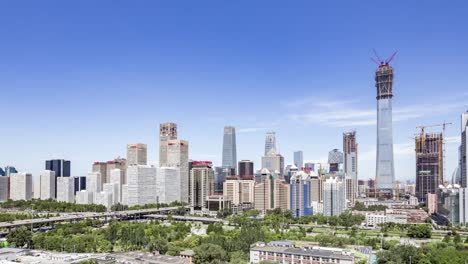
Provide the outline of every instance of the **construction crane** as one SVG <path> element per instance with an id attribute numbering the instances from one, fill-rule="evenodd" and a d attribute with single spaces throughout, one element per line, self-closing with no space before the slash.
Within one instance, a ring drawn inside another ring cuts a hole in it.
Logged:
<path id="1" fill-rule="evenodd" d="M 375 49 L 372 49 L 373 52 L 375 56 L 375 58 L 371 57 L 370 59 L 375 63 L 380 66 L 387 65 L 393 60 L 397 53 L 398 52 L 395 52 L 390 56 L 391 57 L 385 60 L 382 60 Z"/>

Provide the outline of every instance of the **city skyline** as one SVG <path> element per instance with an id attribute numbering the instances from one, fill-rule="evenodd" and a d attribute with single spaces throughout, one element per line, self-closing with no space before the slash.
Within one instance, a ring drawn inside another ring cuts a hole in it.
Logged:
<path id="1" fill-rule="evenodd" d="M 375 125 L 376 119 L 374 77 L 375 66 L 369 59 L 373 47 L 386 57 L 398 49 L 398 55 L 392 63 L 395 73 L 393 108 L 396 180 L 415 180 L 414 142 L 409 138 L 417 132 L 416 126 L 447 121 L 455 124 L 447 129 L 446 172 L 449 177 L 457 165 L 461 113 L 467 110 L 466 77 L 462 73 L 468 70 L 464 60 L 467 51 L 460 47 L 465 44 L 462 7 L 427 4 L 433 8 L 417 18 L 410 18 L 418 4 L 407 3 L 386 7 L 370 6 L 365 18 L 340 10 L 336 15 L 330 5 L 313 6 L 306 4 L 285 10 L 273 3 L 267 7 L 254 3 L 249 11 L 235 5 L 219 10 L 225 16 L 191 25 L 191 19 L 198 13 L 212 15 L 216 6 L 175 11 L 171 4 L 149 6 L 147 11 L 137 7 L 132 12 L 150 20 L 145 22 L 125 16 L 128 21 L 128 30 L 121 24 L 111 24 L 121 18 L 107 13 L 109 22 L 103 22 L 99 12 L 106 5 L 97 3 L 96 10 L 79 9 L 98 27 L 74 23 L 82 16 L 70 16 L 60 8 L 51 8 L 49 15 L 24 16 L 40 7 L 31 5 L 22 13 L 14 4 L 0 9 L 6 14 L 0 18 L 6 29 L 0 29 L 7 40 L 1 44 L 7 52 L 0 68 L 5 99 L 2 114 L 8 127 L 2 133 L 0 144 L 5 151 L 0 152 L 0 166 L 12 165 L 22 172 L 31 172 L 36 180 L 43 169 L 44 160 L 59 158 L 72 161 L 72 176 L 87 175 L 94 161 L 110 160 L 118 156 L 125 157 L 125 145 L 136 141 L 148 144 L 148 164 L 158 164 L 158 124 L 169 120 L 177 124 L 182 137 L 190 142 L 189 158 L 196 160 L 210 160 L 221 166 L 222 135 L 219 130 L 231 123 L 237 131 L 237 158 L 253 160 L 258 171 L 263 152 L 265 132 L 272 130 L 276 132 L 278 152 L 285 156 L 285 164 L 292 164 L 294 150 L 303 149 L 305 162 L 312 160 L 326 160 L 327 153 L 334 148 L 341 149 L 342 133 L 352 129 L 357 131 L 359 147 L 359 179 L 373 178 L 375 171 Z M 374 39 L 375 21 L 395 18 L 393 31 L 385 33 L 387 42 Z M 58 127 L 44 127 L 44 117 L 55 116 L 62 121 Z M 343 28 L 332 21 L 340 15 L 355 22 Z M 180 15 L 186 17 L 167 29 L 150 29 L 159 23 L 170 24 Z M 178 96 L 181 107 L 175 112 L 171 98 Z M 96 41 L 90 43 L 82 41 L 84 32 Z M 276 11 L 284 20 L 272 20 Z M 51 107 L 43 106 L 49 99 L 55 103 Z M 339 40 L 354 37 L 348 44 Z M 266 10 L 257 19 L 256 11 Z M 22 108 L 17 107 L 17 102 L 26 102 Z M 190 50 L 179 43 L 190 43 Z M 140 103 L 127 107 L 135 99 Z M 138 41 L 121 41 L 124 37 Z M 234 36 L 224 32 L 227 27 Z M 21 43 L 36 43 L 26 47 Z M 261 24 L 264 19 L 272 24 Z M 106 38 L 99 37 L 105 31 Z M 61 43 L 58 49 L 53 43 Z M 119 119 L 112 118 L 117 112 Z M 420 30 L 423 25 L 429 30 Z"/>

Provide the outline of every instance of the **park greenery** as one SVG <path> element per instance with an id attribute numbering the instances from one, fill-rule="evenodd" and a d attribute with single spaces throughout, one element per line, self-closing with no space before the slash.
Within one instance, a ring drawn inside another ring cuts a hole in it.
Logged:
<path id="1" fill-rule="evenodd" d="M 365 204 L 361 202 L 357 201 L 354 206 L 353 210 L 358 211 L 385 211 L 387 208 L 387 206 L 383 205 L 373 205 L 365 206 Z"/>
<path id="2" fill-rule="evenodd" d="M 46 213 L 48 214 L 38 214 L 34 213 L 34 214 L 29 213 L 13 212 L 0 212 L 0 222 L 9 222 L 18 220 L 22 220 L 36 218 L 46 218 L 54 216 L 56 216 L 56 214 L 52 214 Z"/>
<path id="3" fill-rule="evenodd" d="M 6 202 L 0 203 L 0 208 L 7 209 L 14 209 L 34 211 L 43 212 L 62 212 L 66 213 L 75 212 L 106 212 L 106 207 L 102 205 L 90 204 L 81 204 L 61 202 L 50 199 L 46 200 L 33 199 L 31 200 L 19 200 L 15 201 L 11 200 L 7 200 Z"/>

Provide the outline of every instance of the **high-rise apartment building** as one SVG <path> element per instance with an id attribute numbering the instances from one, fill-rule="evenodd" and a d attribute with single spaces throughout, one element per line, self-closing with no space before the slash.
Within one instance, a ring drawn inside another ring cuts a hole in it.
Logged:
<path id="1" fill-rule="evenodd" d="M 107 162 L 94 162 L 92 168 L 92 172 L 96 172 L 100 173 L 101 177 L 100 181 L 101 187 L 102 189 L 102 186 L 106 181 L 108 177 L 107 176 Z"/>
<path id="2" fill-rule="evenodd" d="M 162 167 L 166 167 L 168 166 L 167 161 L 167 151 L 168 145 L 167 145 L 169 140 L 176 140 L 177 138 L 177 125 L 174 123 L 169 123 L 162 123 L 160 124 L 159 135 L 159 166 Z"/>
<path id="3" fill-rule="evenodd" d="M 180 168 L 174 167 L 158 167 L 156 175 L 156 203 L 170 203 L 176 201 L 180 201 L 181 197 L 180 172 Z"/>
<path id="4" fill-rule="evenodd" d="M 143 165 L 135 165 L 127 167 L 128 193 L 128 202 L 128 206 L 143 205 L 151 203 L 156 203 L 156 168 L 151 166 Z"/>
<path id="5" fill-rule="evenodd" d="M 312 182 L 312 177 L 307 173 L 303 171 L 297 171 L 291 176 L 290 181 L 290 209 L 294 217 L 301 217 L 305 216 L 312 215 L 313 211 L 311 206 L 312 202 L 311 198 Z"/>
<path id="6" fill-rule="evenodd" d="M 17 173 L 12 173 L 10 176 L 10 199 L 15 200 L 31 200 L 33 196 L 33 185 L 32 174 L 28 173 L 23 173 L 19 172 Z"/>
<path id="7" fill-rule="evenodd" d="M 222 162 L 222 166 L 227 168 L 236 169 L 237 163 L 236 139 L 236 137 L 235 128 L 231 126 L 225 126 L 224 129 L 223 141 Z"/>
<path id="8" fill-rule="evenodd" d="M 265 149 L 264 154 L 265 156 L 269 154 L 270 152 L 275 153 L 277 152 L 276 145 L 276 136 L 275 132 L 268 132 L 266 133 L 265 144 Z"/>
<path id="9" fill-rule="evenodd" d="M 304 167 L 303 156 L 303 151 L 295 151 L 294 154 L 294 164 L 297 168 L 302 169 Z"/>
<path id="10" fill-rule="evenodd" d="M 75 187 L 74 189 L 75 178 L 73 177 L 58 177 L 57 180 L 57 201 L 61 202 L 74 203 L 75 201 Z"/>
<path id="11" fill-rule="evenodd" d="M 461 142 L 459 154 L 460 158 L 459 166 L 460 168 L 460 182 L 462 187 L 464 188 L 468 187 L 468 153 L 468 111 L 464 113 L 463 113 L 461 117 Z"/>
<path id="12" fill-rule="evenodd" d="M 180 197 L 177 199 L 178 201 L 187 202 L 189 201 L 189 163 L 188 159 L 189 147 L 189 142 L 185 140 L 168 140 L 167 144 L 166 154 L 167 152 L 166 160 L 166 167 L 171 167 L 178 168 L 180 175 L 179 179 L 180 191 Z"/>
<path id="13" fill-rule="evenodd" d="M 214 193 L 214 172 L 212 168 L 212 163 L 207 161 L 192 161 L 192 168 L 190 172 L 190 184 L 191 188 L 190 193 L 191 199 L 190 199 L 192 210 L 202 210 L 202 211 L 207 209 L 206 204 L 207 197 Z"/>
<path id="14" fill-rule="evenodd" d="M 89 192 L 93 193 L 97 193 L 102 191 L 102 187 L 103 185 L 101 181 L 102 179 L 101 173 L 99 172 L 91 172 L 90 174 L 89 172 L 86 178 L 86 191 Z"/>
<path id="15" fill-rule="evenodd" d="M 127 166 L 138 165 L 147 165 L 147 144 L 137 143 L 135 144 L 128 144 L 127 147 Z"/>
<path id="16" fill-rule="evenodd" d="M 254 204 L 254 191 L 255 181 L 251 179 L 252 180 L 234 179 L 227 179 L 223 185 L 223 195 L 227 197 L 231 200 L 233 205 L 248 204 Z"/>
<path id="17" fill-rule="evenodd" d="M 356 185 L 353 178 L 346 176 L 344 180 L 345 180 L 346 188 L 345 195 L 346 199 L 351 207 L 353 207 L 355 203 L 356 193 L 355 187 Z"/>
<path id="18" fill-rule="evenodd" d="M 56 182 L 57 180 L 54 171 L 46 170 L 40 174 L 40 179 L 39 177 L 40 182 L 39 185 L 40 193 L 39 197 L 41 200 L 54 199 L 56 198 Z"/>
<path id="19" fill-rule="evenodd" d="M 343 133 L 343 141 L 344 163 L 344 171 L 347 177 L 351 178 L 353 182 L 353 188 L 355 192 L 355 196 L 359 195 L 358 194 L 358 145 L 356 141 L 356 131 L 349 132 Z"/>
<path id="20" fill-rule="evenodd" d="M 120 169 L 114 169 L 110 171 L 110 183 L 115 184 L 117 184 L 118 187 L 114 194 L 115 198 L 114 196 L 115 200 L 119 203 L 122 203 L 122 186 L 124 185 L 125 177 L 122 170 Z"/>
<path id="21" fill-rule="evenodd" d="M 416 195 L 419 201 L 425 202 L 428 193 L 436 193 L 439 185 L 443 183 L 443 133 L 425 133 L 423 132 L 415 137 L 416 165 Z"/>
<path id="22" fill-rule="evenodd" d="M 238 176 L 242 179 L 253 179 L 255 174 L 254 169 L 254 165 L 253 161 L 249 160 L 242 160 L 238 162 Z"/>
<path id="23" fill-rule="evenodd" d="M 392 91 L 394 72 L 393 74 L 393 69 L 388 62 L 382 62 L 379 66 L 375 73 L 375 77 L 377 92 L 377 145 L 376 168 L 376 179 L 377 189 L 380 191 L 392 191 L 395 179 L 394 170 L 393 140 L 392 123 Z"/>
<path id="24" fill-rule="evenodd" d="M 70 177 L 71 175 L 71 162 L 67 160 L 61 159 L 56 159 L 52 160 L 46 160 L 45 165 L 45 170 L 54 171 L 56 179 L 55 180 L 55 186 L 57 186 L 57 178 L 60 177 Z M 57 194 L 57 190 L 55 190 L 54 196 L 55 198 Z"/>
<path id="25" fill-rule="evenodd" d="M 274 151 L 270 151 L 269 154 L 266 155 L 262 157 L 262 168 L 267 168 L 270 172 L 278 174 L 282 176 L 284 173 L 284 159 L 282 155 L 275 153 L 272 152 Z"/>
<path id="26" fill-rule="evenodd" d="M 261 169 L 261 182 L 255 185 L 254 190 L 254 203 L 255 209 L 259 210 L 263 213 L 265 213 L 269 210 L 273 209 L 278 208 L 285 210 L 290 210 L 290 187 L 285 181 L 280 178 L 274 178 L 268 169 Z"/>
<path id="27" fill-rule="evenodd" d="M 345 184 L 342 180 L 337 177 L 331 177 L 326 179 L 324 183 L 323 192 L 323 200 L 324 198 L 323 204 L 324 216 L 339 216 L 346 208 L 345 188 Z"/>

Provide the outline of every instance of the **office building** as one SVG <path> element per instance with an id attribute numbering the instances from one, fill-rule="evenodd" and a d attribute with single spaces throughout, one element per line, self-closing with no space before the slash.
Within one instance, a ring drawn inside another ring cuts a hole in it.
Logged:
<path id="1" fill-rule="evenodd" d="M 219 211 L 227 210 L 231 210 L 232 206 L 232 202 L 230 198 L 222 195 L 211 195 L 207 197 L 206 202 L 206 210 L 209 211 L 209 215 L 216 216 Z"/>
<path id="2" fill-rule="evenodd" d="M 351 178 L 353 182 L 353 189 L 355 192 L 355 196 L 357 196 L 359 191 L 358 190 L 358 145 L 356 139 L 356 131 L 349 132 L 343 133 L 343 141 L 344 163 L 344 171 L 347 177 Z"/>
<path id="3" fill-rule="evenodd" d="M 297 168 L 302 169 L 304 167 L 303 158 L 303 152 L 301 151 L 295 151 L 294 154 L 294 164 Z"/>
<path id="4" fill-rule="evenodd" d="M 67 160 L 61 159 L 55 159 L 53 160 L 46 160 L 45 165 L 45 170 L 54 171 L 55 175 L 55 186 L 57 186 L 57 178 L 60 177 L 70 177 L 71 175 L 71 162 Z M 56 189 L 53 197 L 56 197 L 57 193 Z"/>
<path id="5" fill-rule="evenodd" d="M 76 193 L 75 200 L 77 204 L 93 204 L 94 202 L 94 192 L 90 192 L 86 190 L 84 190 Z"/>
<path id="6" fill-rule="evenodd" d="M 15 200 L 31 200 L 33 196 L 33 183 L 32 174 L 28 173 L 25 173 L 19 172 L 17 173 L 12 173 L 10 176 L 10 199 Z"/>
<path id="7" fill-rule="evenodd" d="M 237 162 L 236 140 L 236 137 L 235 128 L 231 126 L 225 126 L 224 129 L 223 141 L 222 162 L 222 166 L 226 168 L 230 168 L 236 170 Z"/>
<path id="8" fill-rule="evenodd" d="M 94 204 L 101 205 L 105 206 L 107 208 L 108 212 L 112 206 L 114 201 L 112 193 L 105 192 L 103 191 L 104 192 L 95 193 L 93 194 L 94 200 Z M 105 186 L 107 185 L 111 185 L 110 186 L 113 184 L 106 183 Z"/>
<path id="9" fill-rule="evenodd" d="M 464 188 L 462 187 L 460 188 L 459 189 L 458 199 L 459 209 L 459 219 L 458 224 L 463 225 L 464 225 L 468 224 L 468 188 Z"/>
<path id="10" fill-rule="evenodd" d="M 464 113 L 463 113 L 461 117 L 461 143 L 459 152 L 460 160 L 459 164 L 460 170 L 460 179 L 461 187 L 465 188 L 468 187 L 467 181 L 468 173 L 468 135 L 467 136 L 468 130 L 468 111 Z"/>
<path id="11" fill-rule="evenodd" d="M 343 155 L 344 157 L 343 152 L 342 152 L 337 149 L 333 149 L 333 150 L 329 152 L 328 157 L 328 162 L 330 166 L 329 172 L 332 173 L 341 171 L 343 168 L 343 159 L 344 161 Z"/>
<path id="12" fill-rule="evenodd" d="M 74 194 L 82 190 L 86 190 L 86 177 L 84 176 L 75 176 L 74 178 L 73 176 L 74 182 Z"/>
<path id="13" fill-rule="evenodd" d="M 126 183 L 126 171 L 127 163 L 126 159 L 118 157 L 110 161 L 107 161 L 106 172 L 106 176 L 105 183 L 107 183 L 111 182 L 110 179 L 111 175 L 111 171 L 115 169 L 119 169 L 123 177 L 123 183 Z"/>
<path id="14" fill-rule="evenodd" d="M 214 171 L 215 175 L 215 193 L 218 194 L 222 194 L 223 192 L 223 184 L 226 180 L 227 178 L 231 176 L 231 168 L 229 167 L 215 167 Z"/>
<path id="15" fill-rule="evenodd" d="M 166 148 L 167 156 L 166 167 L 171 167 L 178 168 L 180 173 L 179 181 L 180 189 L 180 197 L 177 199 L 178 201 L 187 202 L 189 201 L 189 164 L 188 158 L 189 148 L 189 142 L 185 140 L 168 140 L 167 143 L 167 150 Z"/>
<path id="16" fill-rule="evenodd" d="M 180 168 L 172 167 L 158 167 L 156 175 L 156 202 L 159 203 L 172 203 L 170 202 L 180 201 L 181 196 L 180 173 Z"/>
<path id="17" fill-rule="evenodd" d="M 356 195 L 354 179 L 350 177 L 346 176 L 344 180 L 345 180 L 346 189 L 345 194 L 346 199 L 348 203 L 347 203 L 350 207 L 354 207 Z"/>
<path id="18" fill-rule="evenodd" d="M 275 173 L 282 176 L 284 175 L 284 159 L 282 155 L 275 153 L 274 153 L 272 149 L 268 154 L 262 157 L 262 168 L 267 168 L 270 172 Z"/>
<path id="19" fill-rule="evenodd" d="M 255 185 L 254 190 L 254 203 L 255 209 L 260 210 L 263 214 L 270 210 L 277 208 L 284 210 L 290 210 L 290 187 L 285 181 L 280 178 L 276 178 L 271 174 L 269 170 L 265 168 L 261 170 L 261 182 Z"/>
<path id="20" fill-rule="evenodd" d="M 96 197 L 101 200 L 99 201 L 94 202 L 97 204 L 101 204 L 105 206 L 109 209 L 113 205 L 117 204 L 121 202 L 120 195 L 120 190 L 121 186 L 117 183 L 105 183 L 103 186 L 103 191 L 101 192 L 101 196 Z M 110 196 L 111 201 L 109 203 L 109 194 Z M 110 203 L 110 206 L 105 205 Z"/>
<path id="21" fill-rule="evenodd" d="M 95 172 L 100 173 L 101 177 L 100 181 L 101 185 L 101 189 L 102 187 L 102 186 L 106 181 L 108 177 L 107 176 L 107 171 L 108 173 L 107 166 L 107 162 L 94 162 L 92 168 L 92 172 Z"/>
<path id="22" fill-rule="evenodd" d="M 40 192 L 40 198 L 41 200 L 54 199 L 56 198 L 56 180 L 55 171 L 45 170 L 40 175 L 40 182 L 39 186 Z"/>
<path id="23" fill-rule="evenodd" d="M 270 152 L 273 153 L 277 153 L 276 144 L 276 136 L 275 132 L 268 132 L 266 133 L 265 144 L 265 149 L 264 154 L 265 156 L 269 154 Z"/>
<path id="24" fill-rule="evenodd" d="M 110 183 L 116 184 L 118 187 L 114 194 L 114 198 L 117 202 L 118 203 L 122 203 L 122 187 L 124 183 L 125 179 L 125 177 L 122 169 L 114 169 L 110 171 Z"/>
<path id="25" fill-rule="evenodd" d="M 89 172 L 86 178 L 86 191 L 94 193 L 97 193 L 102 191 L 102 184 L 101 179 L 102 181 L 101 173 L 99 172 L 91 172 L 90 174 Z"/>
<path id="26" fill-rule="evenodd" d="M 443 184 L 443 133 L 426 133 L 423 132 L 415 137 L 416 165 L 416 195 L 419 201 L 425 202 L 428 193 L 435 194 L 439 185 Z"/>
<path id="27" fill-rule="evenodd" d="M 121 204 L 126 205 L 128 205 L 128 184 L 123 184 L 121 190 L 122 190 L 122 194 L 121 198 L 122 196 Z"/>
<path id="28" fill-rule="evenodd" d="M 5 169 L 5 176 L 9 177 L 10 175 L 14 173 L 18 173 L 18 172 L 15 167 L 11 166 L 6 166 Z"/>
<path id="29" fill-rule="evenodd" d="M 393 139 L 392 124 L 392 91 L 394 72 L 393 74 L 393 69 L 388 62 L 381 62 L 375 73 L 375 77 L 377 93 L 377 139 L 376 174 L 377 187 L 378 191 L 389 192 L 393 190 L 395 178 L 394 171 Z"/>
<path id="30" fill-rule="evenodd" d="M 190 184 L 191 188 L 190 193 L 190 198 L 191 206 L 193 210 L 207 210 L 206 205 L 206 201 L 208 196 L 214 194 L 214 172 L 212 168 L 212 162 L 206 161 L 192 161 L 192 168 L 190 172 Z"/>
<path id="31" fill-rule="evenodd" d="M 324 216 L 338 216 L 346 209 L 345 190 L 345 185 L 342 180 L 337 177 L 331 177 L 326 179 L 324 183 L 323 192 Z"/>
<path id="32" fill-rule="evenodd" d="M 127 158 L 126 163 L 127 161 L 127 166 L 140 165 L 147 165 L 147 145 L 145 144 L 140 143 L 137 143 L 133 144 L 128 144 L 127 147 Z"/>
<path id="33" fill-rule="evenodd" d="M 142 205 L 153 203 L 156 203 L 156 168 L 151 166 L 143 165 L 134 165 L 127 168 L 128 192 L 128 202 L 127 200 L 129 206 Z"/>
<path id="34" fill-rule="evenodd" d="M 75 195 L 76 191 L 75 190 L 75 186 L 74 186 L 76 178 L 72 177 L 58 177 L 57 180 L 57 201 L 61 202 L 74 203 L 75 201 Z M 82 178 L 86 179 L 85 177 Z"/>
<path id="35" fill-rule="evenodd" d="M 242 160 L 238 162 L 238 176 L 242 179 L 253 179 L 255 174 L 254 171 L 254 165 L 253 161 L 249 160 Z"/>
<path id="36" fill-rule="evenodd" d="M 227 197 L 231 200 L 233 205 L 248 204 L 254 204 L 254 192 L 255 182 L 254 180 L 232 179 L 227 179 L 223 185 L 223 195 Z"/>
<path id="37" fill-rule="evenodd" d="M 5 171 L 1 168 L 0 169 L 0 177 L 3 176 L 7 175 L 6 174 Z"/>
<path id="38" fill-rule="evenodd" d="M 159 166 L 162 167 L 166 167 L 168 166 L 167 161 L 167 145 L 169 140 L 176 140 L 177 138 L 177 125 L 174 123 L 162 123 L 160 124 L 159 135 Z"/>
<path id="39" fill-rule="evenodd" d="M 437 194 L 435 193 L 427 193 L 426 196 L 426 203 L 429 216 L 430 215 L 437 213 L 437 204 L 438 206 L 437 198 Z"/>
<path id="40" fill-rule="evenodd" d="M 303 171 L 297 171 L 291 176 L 290 181 L 290 209 L 294 217 L 298 218 L 305 216 L 312 215 L 313 211 L 311 206 L 312 202 L 311 198 L 312 182 L 312 177 L 307 173 Z"/>
<path id="41" fill-rule="evenodd" d="M 313 202 L 322 203 L 323 201 L 323 186 L 324 178 L 319 176 L 316 171 L 310 171 L 309 174 L 311 177 L 311 193 L 310 191 L 311 197 L 311 201 Z"/>
<path id="42" fill-rule="evenodd" d="M 304 165 L 304 169 L 307 171 L 315 171 L 315 164 L 310 162 L 306 162 Z"/>
<path id="43" fill-rule="evenodd" d="M 8 200 L 8 187 L 9 177 L 1 176 L 0 179 L 0 202 L 3 202 Z"/>

